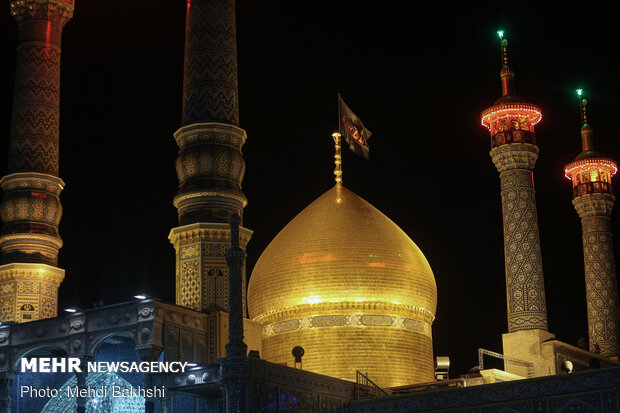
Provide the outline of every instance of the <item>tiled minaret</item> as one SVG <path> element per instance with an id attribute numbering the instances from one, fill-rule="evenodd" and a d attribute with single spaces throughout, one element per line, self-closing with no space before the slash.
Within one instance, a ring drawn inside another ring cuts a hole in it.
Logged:
<path id="1" fill-rule="evenodd" d="M 232 214 L 242 214 L 247 202 L 241 188 L 245 165 L 241 150 L 247 135 L 239 126 L 235 9 L 235 0 L 187 0 L 182 126 L 174 135 L 179 148 L 176 164 L 176 169 L 180 184 L 173 203 L 178 210 L 179 226 L 172 230 L 169 237 L 176 250 L 176 303 L 181 306 L 204 311 L 228 309 L 228 270 L 225 253 L 230 243 L 230 228 L 227 221 Z M 251 231 L 240 227 L 240 248 L 245 248 L 251 236 Z M 245 264 L 242 283 L 245 315 Z"/>
<path id="2" fill-rule="evenodd" d="M 500 174 L 504 235 L 504 242 L 508 327 L 509 332 L 535 329 L 544 330 L 548 328 L 540 242 L 533 176 L 533 171 L 538 155 L 534 127 L 541 119 L 541 111 L 538 106 L 525 102 L 516 96 L 515 91 L 514 71 L 508 66 L 507 47 L 507 39 L 501 38 L 502 62 L 503 66 L 501 70 L 502 96 L 495 104 L 481 113 L 481 123 L 490 130 L 491 140 L 491 157 Z"/>
<path id="3" fill-rule="evenodd" d="M 59 115 L 61 36 L 63 27 L 72 16 L 74 7 L 73 0 L 10 0 L 10 9 L 19 26 L 19 34 L 7 174 L 0 181 L 4 194 L 0 210 L 2 221 L 0 240 L 2 263 L 0 267 L 0 320 L 22 322 L 57 316 L 58 288 L 64 277 L 64 270 L 57 268 L 58 253 L 62 243 L 58 230 L 62 212 L 59 196 L 65 184 L 59 177 Z"/>
<path id="4" fill-rule="evenodd" d="M 589 337 L 590 351 L 599 352 L 603 355 L 618 360 L 620 357 L 620 311 L 611 225 L 611 215 L 615 199 L 613 195 L 611 177 L 617 173 L 617 163 L 593 150 L 593 130 L 587 122 L 585 99 L 580 99 L 582 112 L 582 151 L 573 162 L 565 167 L 565 176 L 572 181 L 573 193 L 573 205 L 581 218 Z"/>

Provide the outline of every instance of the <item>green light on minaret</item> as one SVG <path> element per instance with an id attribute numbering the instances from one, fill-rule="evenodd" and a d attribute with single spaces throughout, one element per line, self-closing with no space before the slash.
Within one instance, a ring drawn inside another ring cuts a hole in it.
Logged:
<path id="1" fill-rule="evenodd" d="M 578 95 L 578 96 L 582 96 L 583 90 L 581 89 L 577 89 L 576 91 Z"/>
<path id="2" fill-rule="evenodd" d="M 504 33 L 504 31 L 502 30 L 498 30 L 497 33 L 500 39 L 503 39 Z"/>

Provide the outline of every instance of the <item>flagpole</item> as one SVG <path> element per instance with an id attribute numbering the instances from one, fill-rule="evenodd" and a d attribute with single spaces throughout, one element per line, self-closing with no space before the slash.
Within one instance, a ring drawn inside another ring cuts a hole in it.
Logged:
<path id="1" fill-rule="evenodd" d="M 342 133 L 341 127 L 341 96 L 339 92 L 338 94 L 338 117 L 337 124 L 338 132 Z"/>

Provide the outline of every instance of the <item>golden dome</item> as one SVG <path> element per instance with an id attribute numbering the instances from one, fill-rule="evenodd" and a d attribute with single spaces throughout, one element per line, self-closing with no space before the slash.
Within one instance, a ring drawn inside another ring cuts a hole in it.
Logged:
<path id="1" fill-rule="evenodd" d="M 248 290 L 249 316 L 263 324 L 263 358 L 273 362 L 293 364 L 292 348 L 299 345 L 305 348 L 303 368 L 335 377 L 355 380 L 355 370 L 360 370 L 381 386 L 392 386 L 434 380 L 431 328 L 436 309 L 437 298 L 435 281 L 430 266 L 421 251 L 397 225 L 370 204 L 341 185 L 337 185 L 309 205 L 280 232 L 261 255 L 252 273 Z"/>

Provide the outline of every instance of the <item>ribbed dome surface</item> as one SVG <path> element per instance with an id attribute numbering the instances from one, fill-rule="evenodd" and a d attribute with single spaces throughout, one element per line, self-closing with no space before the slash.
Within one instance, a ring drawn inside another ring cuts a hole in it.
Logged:
<path id="1" fill-rule="evenodd" d="M 384 387 L 433 380 L 431 325 L 435 315 L 437 295 L 435 281 L 429 264 L 420 250 L 396 224 L 367 202 L 342 186 L 335 186 L 309 205 L 280 232 L 261 255 L 252 273 L 248 290 L 248 305 L 251 318 L 263 323 L 263 357 L 270 361 L 292 365 L 291 349 L 300 344 L 306 351 L 303 362 L 304 369 L 342 378 L 355 379 L 355 370 L 369 373 L 371 379 Z"/>

